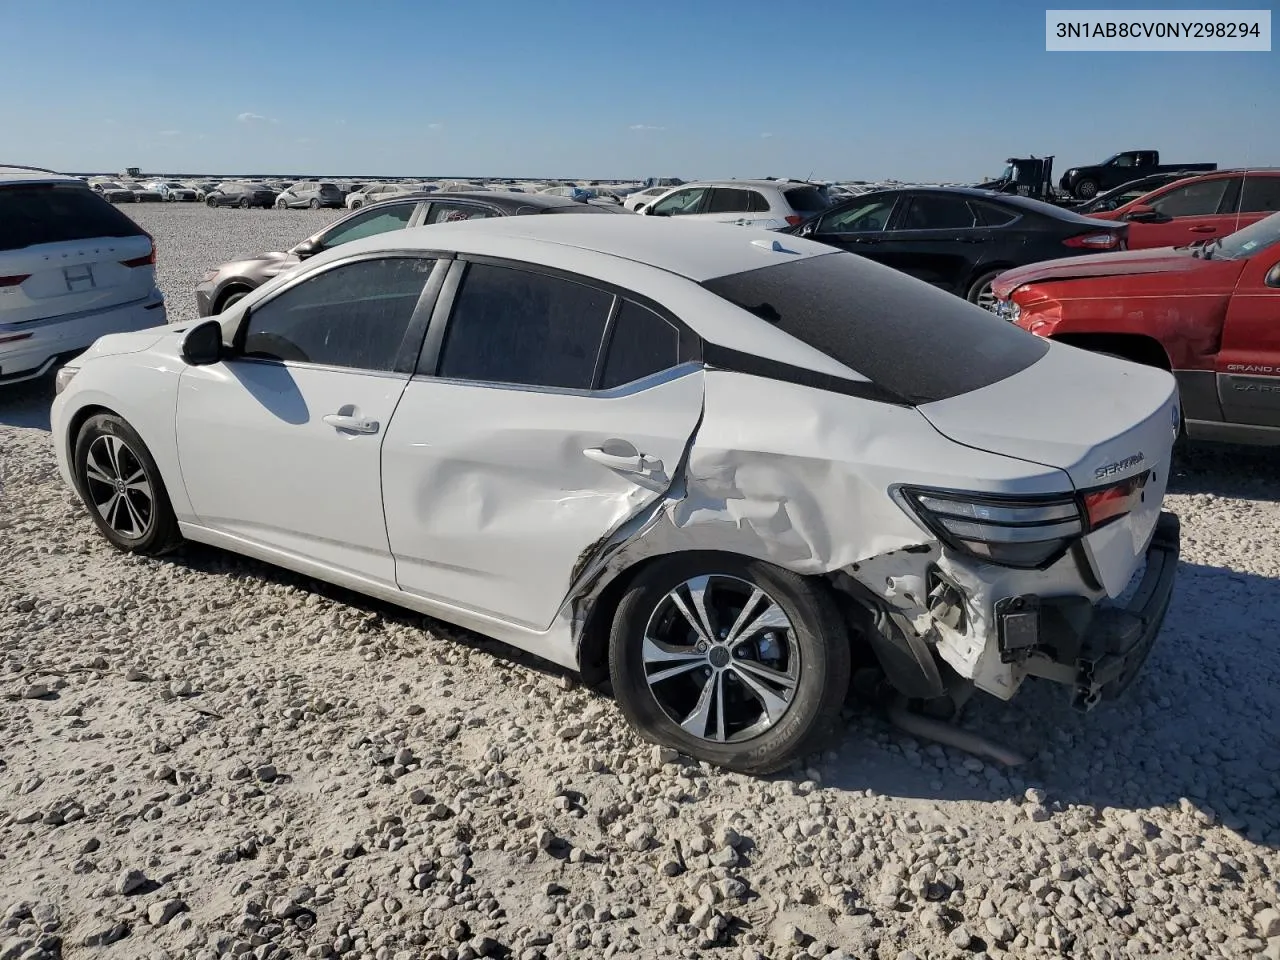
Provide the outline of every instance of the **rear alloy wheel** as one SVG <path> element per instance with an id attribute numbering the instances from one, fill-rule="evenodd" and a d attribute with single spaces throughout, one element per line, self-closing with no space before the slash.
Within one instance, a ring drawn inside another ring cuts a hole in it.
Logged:
<path id="1" fill-rule="evenodd" d="M 997 299 L 992 289 L 993 281 L 1003 270 L 995 270 L 981 275 L 969 288 L 966 297 L 968 301 L 994 313 L 997 305 Z"/>
<path id="2" fill-rule="evenodd" d="M 1085 179 L 1080 181 L 1075 186 L 1074 193 L 1077 198 L 1086 201 L 1093 198 L 1098 192 L 1100 186 L 1094 179 Z"/>
<path id="3" fill-rule="evenodd" d="M 88 418 L 77 436 L 73 457 L 73 467 L 78 489 L 100 531 L 118 549 L 150 555 L 162 553 L 178 545 L 182 539 L 157 466 L 142 440 L 127 422 L 114 414 L 99 414 Z"/>
<path id="4" fill-rule="evenodd" d="M 813 582 L 759 561 L 705 554 L 663 558 L 644 570 L 628 589 L 617 610 L 610 641 L 610 673 L 614 693 L 624 714 L 645 738 L 671 746 L 696 759 L 753 774 L 769 773 L 817 747 L 838 714 L 848 687 L 850 672 L 849 638 L 831 596 Z"/>
<path id="5" fill-rule="evenodd" d="M 241 209 L 249 209 L 251 205 L 250 199 L 246 197 L 242 197 L 238 204 Z"/>
<path id="6" fill-rule="evenodd" d="M 319 210 L 321 205 L 319 199 L 313 198 L 309 203 L 309 205 L 312 210 Z"/>
<path id="7" fill-rule="evenodd" d="M 286 202 L 281 200 L 277 200 L 275 204 L 275 209 L 280 210 L 287 210 L 288 206 Z"/>

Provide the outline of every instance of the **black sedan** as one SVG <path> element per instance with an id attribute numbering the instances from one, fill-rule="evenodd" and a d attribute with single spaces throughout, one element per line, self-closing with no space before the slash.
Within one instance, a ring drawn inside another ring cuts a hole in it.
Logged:
<path id="1" fill-rule="evenodd" d="M 854 252 L 938 286 L 991 310 L 996 306 L 990 285 L 998 274 L 1013 267 L 1067 256 L 1125 249 L 1128 224 L 1097 220 L 1033 199 L 969 188 L 904 188 L 868 193 L 832 207 L 785 231 Z"/>
<path id="2" fill-rule="evenodd" d="M 196 289 L 197 312 L 202 318 L 223 311 L 265 282 L 309 257 L 352 240 L 413 226 L 501 216 L 540 214 L 623 214 L 622 207 L 595 205 L 544 194 L 485 192 L 468 193 L 401 193 L 390 199 L 363 206 L 284 252 L 267 253 L 226 263 L 210 269 Z"/>
<path id="3" fill-rule="evenodd" d="M 205 202 L 208 207 L 230 206 L 243 208 L 258 207 L 269 209 L 274 206 L 277 196 L 277 192 L 262 184 L 228 181 L 220 183 L 212 190 L 206 193 Z"/>

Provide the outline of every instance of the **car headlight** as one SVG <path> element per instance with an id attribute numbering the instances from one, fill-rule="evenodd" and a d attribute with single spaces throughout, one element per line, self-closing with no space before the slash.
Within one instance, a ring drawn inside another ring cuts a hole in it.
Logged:
<path id="1" fill-rule="evenodd" d="M 80 370 L 79 366 L 65 365 L 57 370 L 55 378 L 55 394 L 61 394 Z"/>
<path id="2" fill-rule="evenodd" d="M 997 301 L 995 312 L 996 316 L 1003 320 L 1010 322 L 1015 322 L 1019 319 L 1021 311 L 1018 304 L 1008 299 Z"/>

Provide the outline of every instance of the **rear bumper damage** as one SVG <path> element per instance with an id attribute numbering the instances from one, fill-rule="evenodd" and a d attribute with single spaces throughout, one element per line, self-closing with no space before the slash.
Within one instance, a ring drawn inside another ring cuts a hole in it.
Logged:
<path id="1" fill-rule="evenodd" d="M 929 699 L 946 695 L 961 681 L 1008 701 L 1028 675 L 1067 686 L 1074 706 L 1084 711 L 1119 695 L 1132 683 L 1158 636 L 1172 593 L 1180 547 L 1180 527 L 1176 514 L 1161 512 L 1141 563 L 1127 589 L 1113 600 L 1089 581 L 1080 558 L 1068 556 L 1047 571 L 1007 571 L 987 566 L 974 567 L 932 547 L 893 552 L 844 570 L 836 584 L 875 613 L 863 629 L 892 686 L 908 698 Z"/>
<path id="2" fill-rule="evenodd" d="M 1070 687 L 1074 707 L 1088 711 L 1101 700 L 1117 698 L 1132 682 L 1148 656 L 1163 623 L 1171 597 L 1180 550 L 1180 523 L 1175 513 L 1162 512 L 1145 557 L 1145 568 L 1140 570 L 1123 603 L 1092 605 L 1086 610 L 1077 609 L 1080 598 L 1009 598 L 997 604 L 998 641 L 1002 661 L 1022 664 L 1028 673 Z"/>

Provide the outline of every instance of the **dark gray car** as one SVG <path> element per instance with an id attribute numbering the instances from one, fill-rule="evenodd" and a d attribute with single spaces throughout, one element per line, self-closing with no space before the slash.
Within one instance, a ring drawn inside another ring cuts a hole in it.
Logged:
<path id="1" fill-rule="evenodd" d="M 334 183 L 317 181 L 302 181 L 294 184 L 281 192 L 276 199 L 275 206 L 279 209 L 308 207 L 315 210 L 324 207 L 343 208 L 345 203 L 346 193 Z"/>
<path id="2" fill-rule="evenodd" d="M 389 231 L 444 222 L 503 216 L 571 213 L 576 214 L 626 214 L 620 207 L 591 205 L 555 196 L 487 192 L 410 194 L 366 206 L 344 217 L 285 252 L 273 252 L 226 263 L 209 271 L 196 289 L 197 310 L 201 318 L 222 312 L 257 287 L 309 257 L 344 243 Z"/>
<path id="3" fill-rule="evenodd" d="M 231 181 L 226 181 L 218 184 L 216 188 L 206 193 L 205 202 L 208 207 L 231 206 L 243 208 L 258 207 L 269 209 L 273 207 L 277 196 L 275 191 L 261 184 Z"/>

